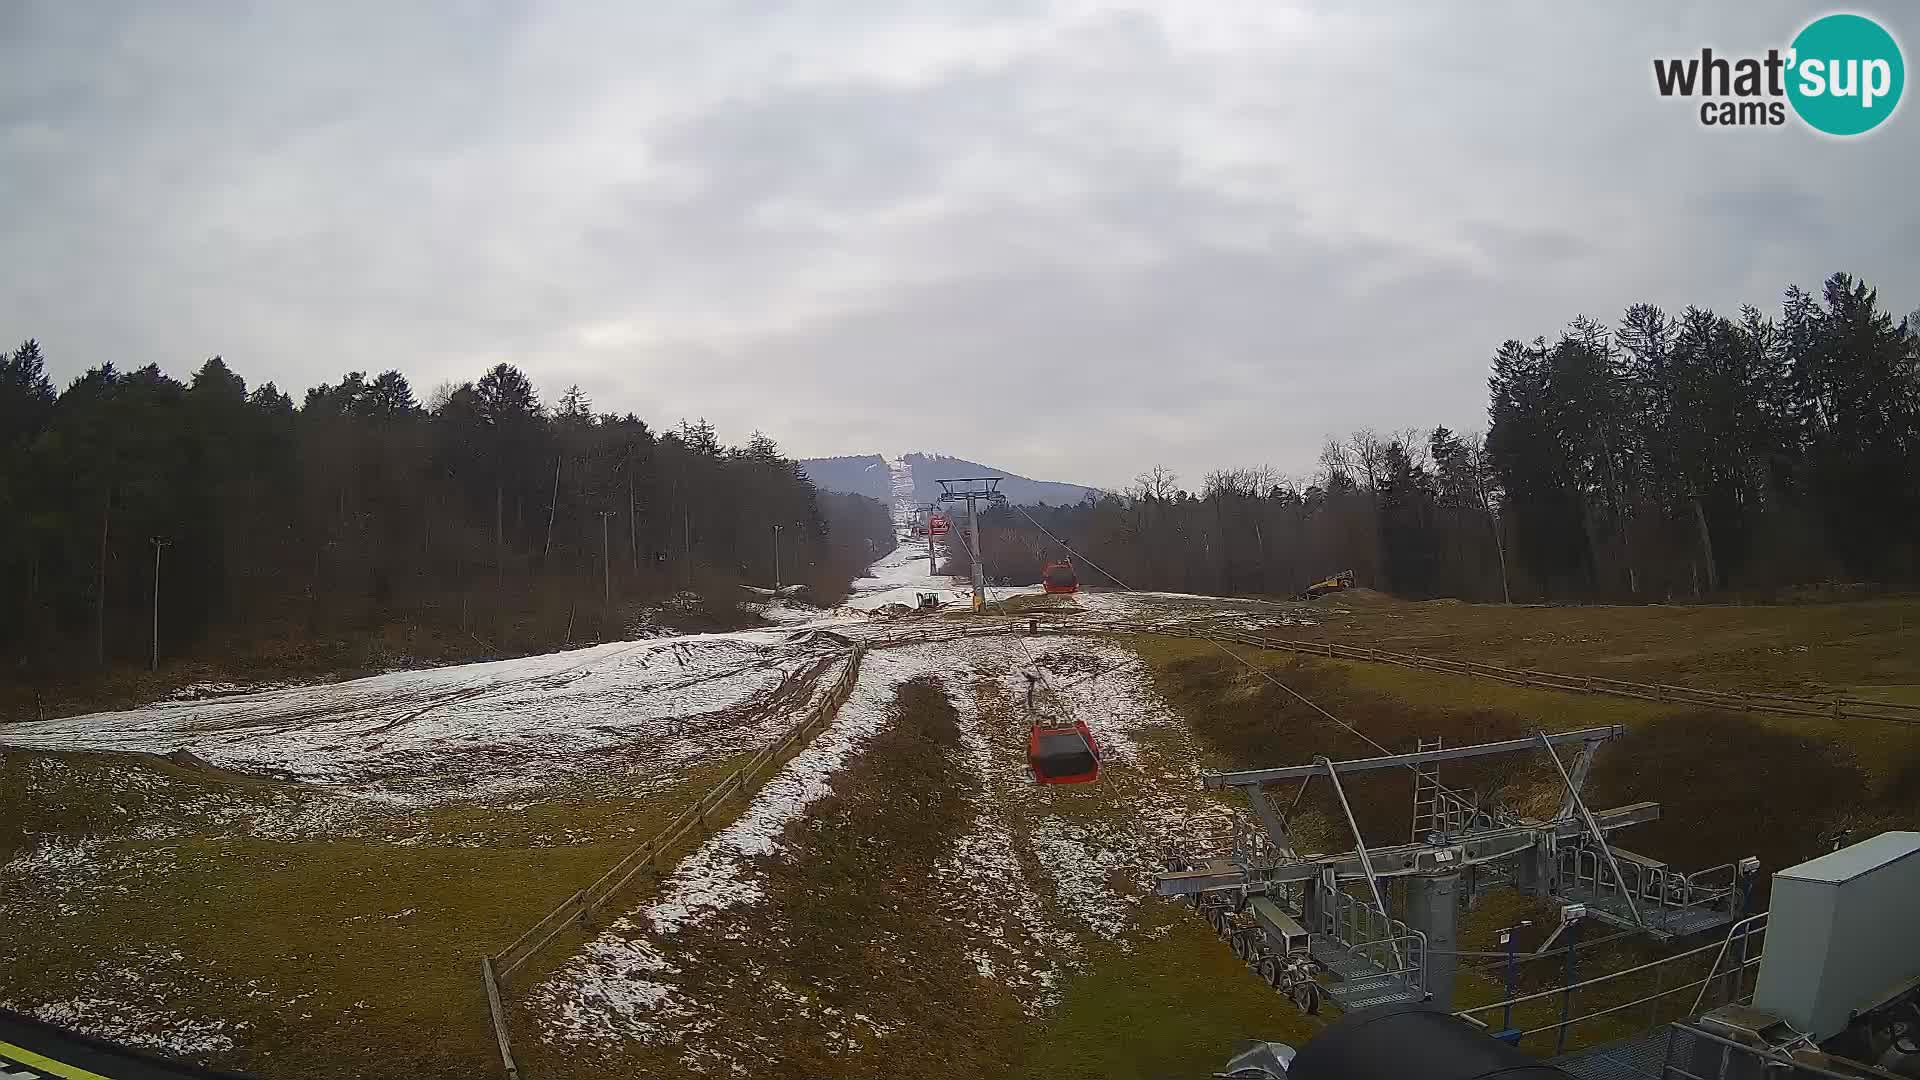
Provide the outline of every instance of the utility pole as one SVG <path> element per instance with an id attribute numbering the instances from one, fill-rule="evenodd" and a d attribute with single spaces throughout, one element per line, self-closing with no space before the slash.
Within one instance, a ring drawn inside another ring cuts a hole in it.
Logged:
<path id="1" fill-rule="evenodd" d="M 610 549 L 608 521 L 617 512 L 611 511 L 600 511 L 600 516 L 602 521 L 603 543 L 603 605 L 610 610 Z"/>
<path id="2" fill-rule="evenodd" d="M 635 477 L 630 454 L 628 464 L 628 477 L 629 481 L 628 502 L 630 552 L 633 572 L 637 575 L 639 568 L 637 541 L 637 527 L 634 492 Z"/>
<path id="3" fill-rule="evenodd" d="M 942 503 L 964 501 L 967 507 L 972 588 L 972 609 L 976 612 L 983 610 L 986 600 L 984 567 L 978 528 L 977 508 L 979 503 L 1005 503 L 1007 498 L 996 489 L 1001 477 L 977 477 L 938 480 L 944 490 L 936 501 Z"/>
<path id="4" fill-rule="evenodd" d="M 552 536 L 557 510 L 557 497 L 561 468 L 562 456 L 556 456 L 552 494 L 542 558 L 543 568 L 546 560 L 550 557 Z"/>
<path id="5" fill-rule="evenodd" d="M 150 671 L 157 671 L 159 622 L 160 576 L 162 550 L 171 542 L 164 538 L 156 536 L 149 539 L 154 551 L 154 577 Z"/>
<path id="6" fill-rule="evenodd" d="M 781 587 L 781 580 L 779 550 L 779 543 L 782 526 L 778 524 L 771 525 L 773 552 L 773 574 L 774 588 L 777 593 Z"/>

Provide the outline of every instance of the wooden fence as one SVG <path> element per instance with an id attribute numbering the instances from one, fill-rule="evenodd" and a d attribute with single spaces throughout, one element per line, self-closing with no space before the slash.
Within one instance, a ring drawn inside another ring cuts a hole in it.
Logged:
<path id="1" fill-rule="evenodd" d="M 659 860 L 692 834 L 710 829 L 715 815 L 728 799 L 748 792 L 791 749 L 809 739 L 835 716 L 854 688 L 868 645 L 855 645 L 842 673 L 824 697 L 813 705 L 793 728 L 765 747 L 680 814 L 651 839 L 639 846 L 594 882 L 570 896 L 505 948 L 481 961 L 482 978 L 502 1063 L 509 1080 L 519 1080 L 519 1071 L 512 1054 L 502 995 L 504 982 L 530 958 L 570 927 L 584 927 L 600 908 L 642 872 L 659 871 Z"/>

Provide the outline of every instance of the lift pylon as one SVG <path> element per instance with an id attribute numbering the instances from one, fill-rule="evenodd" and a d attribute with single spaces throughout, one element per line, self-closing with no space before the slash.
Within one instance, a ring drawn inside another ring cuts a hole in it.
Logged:
<path id="1" fill-rule="evenodd" d="M 997 490 L 1001 477 L 937 479 L 943 490 L 935 501 L 942 503 L 964 501 L 968 512 L 967 535 L 972 586 L 972 610 L 979 613 L 986 603 L 984 567 L 978 528 L 977 507 L 979 503 L 1006 503 L 1006 497 Z"/>

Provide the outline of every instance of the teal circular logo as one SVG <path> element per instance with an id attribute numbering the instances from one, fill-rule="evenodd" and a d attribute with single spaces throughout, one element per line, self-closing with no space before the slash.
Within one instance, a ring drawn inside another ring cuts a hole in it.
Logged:
<path id="1" fill-rule="evenodd" d="M 1787 90 L 1790 103 L 1802 119 L 1818 131 L 1837 136 L 1853 136 L 1872 130 L 1894 112 L 1904 88 L 1904 63 L 1898 44 L 1890 33 L 1873 20 L 1856 14 L 1833 14 L 1817 19 L 1802 29 L 1792 42 L 1792 59 Z"/>

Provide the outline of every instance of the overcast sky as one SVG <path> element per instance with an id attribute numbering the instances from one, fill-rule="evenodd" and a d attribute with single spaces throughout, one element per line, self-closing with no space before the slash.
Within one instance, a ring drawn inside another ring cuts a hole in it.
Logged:
<path id="1" fill-rule="evenodd" d="M 0 3 L 0 339 L 39 338 L 59 384 L 102 360 L 187 375 L 209 354 L 294 394 L 353 369 L 401 368 L 422 395 L 505 359 L 526 369 L 549 401 L 577 382 L 600 407 L 660 424 L 705 415 L 734 443 L 762 428 L 795 456 L 939 449 L 1042 478 L 1114 486 L 1161 462 L 1195 485 L 1209 467 L 1263 463 L 1304 474 L 1325 434 L 1361 427 L 1484 427 L 1487 361 L 1501 339 L 1552 333 L 1583 311 L 1613 323 L 1628 302 L 1776 307 L 1781 288 L 1845 268 L 1874 281 L 1895 313 L 1920 305 L 1920 123 L 1910 102 L 1874 135 L 1845 142 L 1785 128 L 1703 129 L 1691 105 L 1654 94 L 1651 58 L 1782 46 L 1819 8 L 1783 3 L 1395 4 L 992 2 L 481 4 L 23 4 Z M 1920 19 L 1902 5 L 1864 5 L 1905 42 L 1911 67 Z"/>

